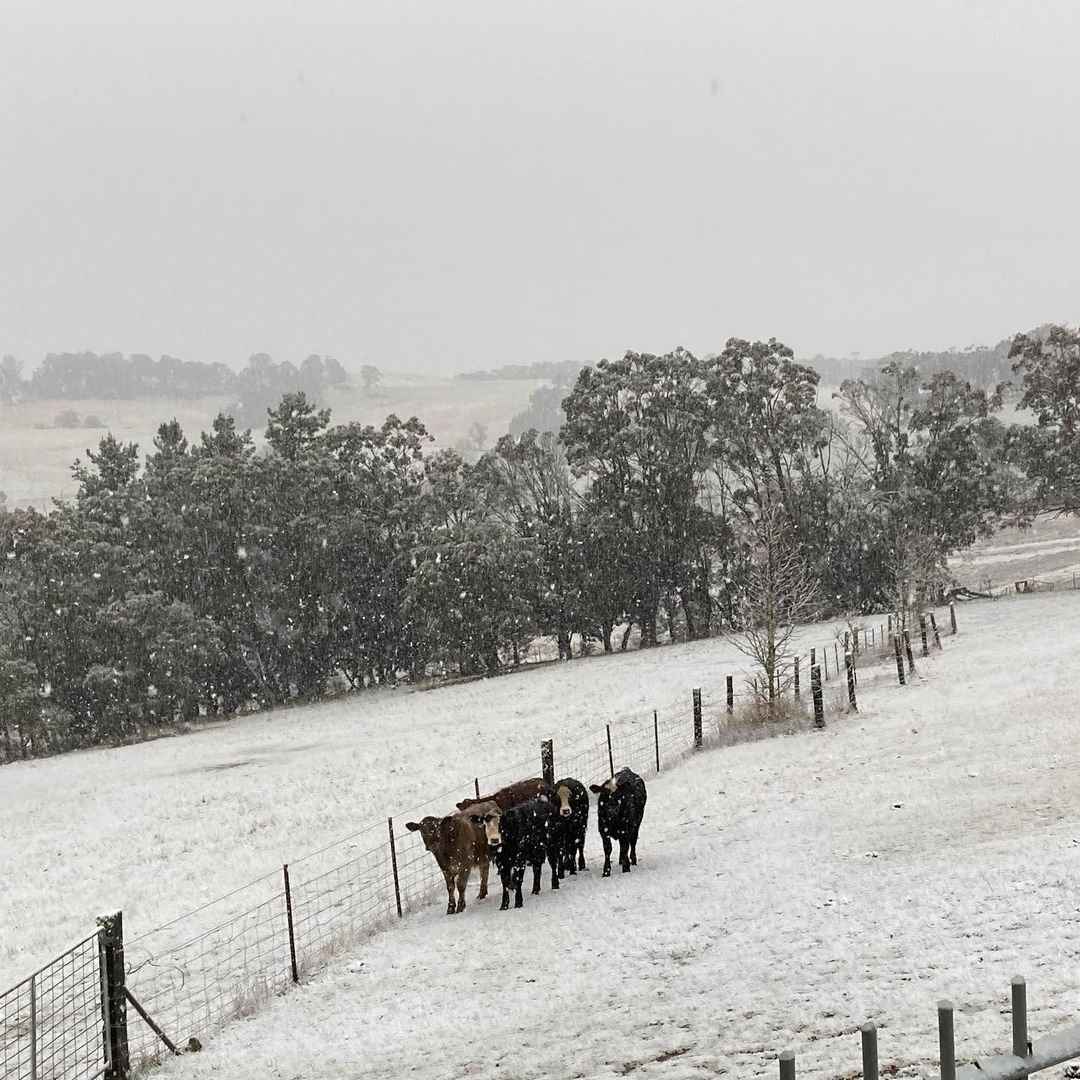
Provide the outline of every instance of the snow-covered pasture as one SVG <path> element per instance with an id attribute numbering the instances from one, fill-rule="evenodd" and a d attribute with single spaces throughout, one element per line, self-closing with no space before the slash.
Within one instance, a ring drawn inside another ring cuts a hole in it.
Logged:
<path id="1" fill-rule="evenodd" d="M 283 862 L 300 863 L 298 874 L 344 861 L 384 840 L 387 816 L 444 812 L 471 789 L 473 776 L 494 773 L 492 783 L 518 763 L 530 775 L 539 772 L 539 740 L 554 738 L 558 769 L 570 744 L 585 737 L 593 742 L 605 723 L 634 716 L 651 725 L 651 710 L 679 704 L 689 717 L 691 687 L 722 694 L 725 676 L 746 669 L 749 661 L 728 640 L 713 640 L 533 667 L 521 673 L 421 691 L 405 688 L 369 691 L 327 703 L 282 709 L 207 726 L 189 735 L 112 749 L 94 749 L 0 768 L 0 860 L 6 869 L 0 897 L 0 988 L 5 988 L 93 928 L 95 915 L 122 907 L 129 941 L 269 873 L 276 876 Z M 178 933 L 193 933 L 265 897 L 267 889 L 256 886 L 178 927 Z M 833 639 L 833 626 L 819 625 L 804 629 L 805 644 L 821 646 Z M 301 856 L 335 844 L 325 856 L 305 863 Z"/>
<path id="2" fill-rule="evenodd" d="M 772 1076 L 779 1050 L 796 1050 L 801 1075 L 852 1077 L 859 1075 L 859 1023 L 878 1022 L 882 1068 L 903 1077 L 932 1072 L 937 1053 L 935 1001 L 949 996 L 957 1007 L 957 1048 L 960 1061 L 1007 1050 L 1009 979 L 1019 971 L 1029 980 L 1030 1031 L 1037 1037 L 1074 1021 L 1080 1008 L 1080 846 L 1074 813 L 1080 791 L 1076 743 L 1080 597 L 1069 593 L 964 606 L 960 634 L 902 690 L 883 678 L 860 680 L 861 711 L 814 732 L 706 753 L 652 781 L 635 871 L 600 880 L 595 830 L 586 849 L 593 870 L 506 913 L 472 898 L 465 914 L 447 918 L 441 896 L 336 961 L 310 981 L 218 1035 L 203 1051 L 166 1066 L 178 1078 L 293 1078 L 498 1076 L 507 1078 Z"/>

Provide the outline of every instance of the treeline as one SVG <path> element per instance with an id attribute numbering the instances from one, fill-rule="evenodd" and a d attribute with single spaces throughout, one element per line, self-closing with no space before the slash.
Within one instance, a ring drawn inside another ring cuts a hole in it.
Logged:
<path id="1" fill-rule="evenodd" d="M 458 374 L 454 377 L 459 380 L 525 380 L 550 379 L 560 382 L 572 382 L 582 368 L 586 366 L 583 361 L 564 361 L 560 362 L 536 362 L 529 364 L 508 364 L 495 369 L 476 371 Z"/>
<path id="2" fill-rule="evenodd" d="M 816 355 L 806 362 L 816 370 L 826 384 L 836 386 L 848 378 L 872 376 L 887 364 L 916 367 L 924 376 L 947 371 L 978 388 L 992 391 L 1002 384 L 1009 383 L 1013 378 L 1011 351 L 1014 339 L 1005 339 L 993 346 L 969 346 L 961 350 L 923 351 L 907 350 L 895 352 L 887 356 L 870 360 L 862 360 L 855 356 L 846 359 Z M 1044 335 L 1050 331 L 1047 325 L 1034 333 Z"/>
<path id="3" fill-rule="evenodd" d="M 549 636 L 568 659 L 575 634 L 591 649 L 624 649 L 633 627 L 646 647 L 658 641 L 754 628 L 771 688 L 781 627 L 813 615 L 907 609 L 941 586 L 945 558 L 1009 516 L 1080 508 L 1080 441 L 1076 433 L 1080 338 L 1062 331 L 1046 339 L 1019 337 L 1013 346 L 1038 426 L 1013 430 L 996 418 L 1000 400 L 946 372 L 924 377 L 914 368 L 889 363 L 875 377 L 842 384 L 843 418 L 816 407 L 818 375 L 777 342 L 729 341 L 722 353 L 702 360 L 680 349 L 663 356 L 636 353 L 583 370 L 567 395 L 560 434 L 508 436 L 470 465 L 452 450 L 424 453 L 430 437 L 419 420 L 388 417 L 383 426 L 335 425 L 301 393 L 290 393 L 269 413 L 265 453 L 225 414 L 191 443 L 175 421 L 162 424 L 148 455 L 109 436 L 74 470 L 79 494 L 52 513 L 0 512 L 0 757 L 10 759 L 96 743 L 139 738 L 195 717 L 318 697 L 339 680 L 357 689 L 406 678 L 485 673 L 518 663 L 537 635 Z"/>
<path id="4" fill-rule="evenodd" d="M 244 369 L 237 373 L 225 365 L 186 361 L 163 355 L 158 361 L 143 354 L 49 353 L 28 379 L 22 377 L 22 365 L 9 355 L 0 360 L 0 404 L 8 405 L 27 400 L 70 400 L 105 399 L 112 400 L 163 397 L 186 399 L 218 395 L 224 400 L 229 396 L 227 411 L 245 422 L 259 423 L 265 416 L 266 407 L 281 399 L 282 394 L 300 389 L 315 399 L 328 388 L 348 383 L 348 375 L 335 358 L 310 355 L 298 366 L 287 361 L 278 363 L 265 354 L 253 355 Z"/>

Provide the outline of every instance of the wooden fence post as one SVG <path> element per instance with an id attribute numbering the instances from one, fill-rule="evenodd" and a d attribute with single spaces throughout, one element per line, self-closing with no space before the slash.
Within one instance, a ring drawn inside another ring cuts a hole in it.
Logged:
<path id="1" fill-rule="evenodd" d="M 102 985 L 103 1054 L 108 1065 L 103 1074 L 106 1080 L 127 1080 L 130 1069 L 127 1023 L 123 925 L 123 916 L 121 911 L 97 918 L 100 930 Z"/>
<path id="2" fill-rule="evenodd" d="M 927 626 L 927 622 L 925 614 L 920 614 L 919 618 L 922 650 L 923 657 L 927 657 L 929 652 Z"/>
<path id="3" fill-rule="evenodd" d="M 611 777 L 614 777 L 615 773 L 613 761 L 613 755 L 610 722 L 606 726 L 606 732 L 607 746 L 609 761 L 609 765 Z"/>
<path id="4" fill-rule="evenodd" d="M 865 1023 L 861 1028 L 863 1075 L 865 1080 L 879 1080 L 878 1050 L 876 1026 L 872 1023 Z"/>
<path id="5" fill-rule="evenodd" d="M 693 688 L 692 693 L 693 723 L 694 741 L 694 750 L 701 750 L 703 746 L 702 717 L 701 688 Z"/>
<path id="6" fill-rule="evenodd" d="M 661 770 L 659 741 L 658 728 L 658 715 L 656 710 L 654 710 L 654 740 L 656 764 L 656 770 L 659 775 Z"/>
<path id="7" fill-rule="evenodd" d="M 820 728 L 824 728 L 824 722 L 822 688 L 821 670 L 820 667 L 815 665 L 811 670 L 811 684 L 814 718 L 815 725 Z"/>
<path id="8" fill-rule="evenodd" d="M 287 926 L 288 932 L 292 982 L 299 983 L 298 967 L 297 963 L 293 911 L 288 863 L 283 865 L 284 892 L 286 905 Z"/>
<path id="9" fill-rule="evenodd" d="M 834 663 L 836 672 L 839 673 L 840 667 L 839 650 L 839 646 L 838 642 L 834 641 Z"/>
<path id="10" fill-rule="evenodd" d="M 800 699 L 800 659 L 798 655 L 794 659 L 794 695 L 796 699 Z"/>
<path id="11" fill-rule="evenodd" d="M 904 668 L 904 663 L 902 653 L 902 648 L 899 636 L 894 635 L 892 639 L 894 644 L 895 652 L 895 659 L 899 684 L 902 686 L 906 683 Z"/>
<path id="12" fill-rule="evenodd" d="M 543 778 L 549 785 L 554 786 L 555 782 L 553 749 L 553 740 L 542 740 L 540 746 L 542 770 L 542 774 Z"/>
<path id="13" fill-rule="evenodd" d="M 888 630 L 891 635 L 893 629 L 893 616 L 891 613 L 887 613 L 887 620 Z"/>
<path id="14" fill-rule="evenodd" d="M 938 1005 L 939 1046 L 940 1064 L 940 1080 L 955 1080 L 956 1073 L 955 1062 L 953 1007 L 949 1000 L 941 1000 Z"/>
<path id="15" fill-rule="evenodd" d="M 855 673 L 855 668 L 854 659 L 850 651 L 845 653 L 845 664 L 847 679 L 847 684 L 849 703 L 852 709 L 857 711 Z"/>
<path id="16" fill-rule="evenodd" d="M 914 658 L 911 643 L 910 631 L 906 628 L 903 632 L 903 642 L 908 664 L 908 673 L 915 671 Z"/>
<path id="17" fill-rule="evenodd" d="M 393 823 L 392 817 L 388 817 L 389 842 L 391 855 L 392 869 L 397 914 L 399 918 L 403 916 L 400 887 L 400 883 L 396 851 Z"/>
<path id="18" fill-rule="evenodd" d="M 942 648 L 940 636 L 936 623 L 936 619 L 934 613 L 930 611 L 929 615 L 929 619 L 933 635 L 935 645 L 940 651 Z"/>
<path id="19" fill-rule="evenodd" d="M 952 635 L 957 635 L 957 624 L 955 610 L 955 603 L 951 600 L 949 603 L 951 630 Z"/>
<path id="20" fill-rule="evenodd" d="M 733 675 L 730 674 L 726 676 L 726 708 L 729 715 L 733 714 L 734 697 L 733 680 Z"/>

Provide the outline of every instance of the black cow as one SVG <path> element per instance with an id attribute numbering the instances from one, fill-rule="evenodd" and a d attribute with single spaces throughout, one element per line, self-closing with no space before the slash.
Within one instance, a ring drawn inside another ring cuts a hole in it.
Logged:
<path id="1" fill-rule="evenodd" d="M 472 815 L 474 820 L 482 822 L 500 874 L 503 890 L 500 911 L 509 908 L 509 892 L 512 885 L 515 892 L 515 908 L 523 907 L 522 888 L 525 866 L 530 864 L 533 869 L 533 895 L 540 893 L 541 871 L 544 860 L 550 864 L 552 873 L 551 886 L 553 890 L 559 888 L 557 869 L 561 823 L 554 805 L 548 797 L 538 797 L 503 812 L 491 803 L 482 815 Z"/>
<path id="2" fill-rule="evenodd" d="M 572 778 L 564 778 L 555 785 L 554 792 L 561 825 L 559 869 L 561 879 L 567 870 L 574 876 L 578 869 L 587 870 L 583 852 L 587 831 L 590 802 L 587 790 L 581 782 Z"/>
<path id="3" fill-rule="evenodd" d="M 589 789 L 598 794 L 597 820 L 605 857 L 602 877 L 610 876 L 611 865 L 612 837 L 617 838 L 620 845 L 619 862 L 623 872 L 629 872 L 632 864 L 637 865 L 636 844 L 647 798 L 646 788 L 643 779 L 629 769 L 623 769 L 602 785 L 592 784 Z"/>

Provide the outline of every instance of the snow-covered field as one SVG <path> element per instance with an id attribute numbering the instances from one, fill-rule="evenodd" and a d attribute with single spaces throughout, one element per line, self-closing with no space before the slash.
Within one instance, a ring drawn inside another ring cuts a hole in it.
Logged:
<path id="1" fill-rule="evenodd" d="M 976 590 L 1000 589 L 1018 580 L 1035 579 L 1056 582 L 1059 586 L 1071 584 L 1071 575 L 1075 574 L 1080 581 L 1080 523 L 1077 519 L 1044 516 L 1037 519 L 1027 529 L 1011 528 L 1003 529 L 950 560 L 950 569 L 960 583 Z"/>
<path id="2" fill-rule="evenodd" d="M 934 1071 L 937 1000 L 949 996 L 957 1007 L 958 1058 L 968 1060 L 1007 1049 L 1009 979 L 1018 972 L 1029 978 L 1030 1030 L 1037 1037 L 1075 1020 L 1080 1007 L 1080 829 L 1074 816 L 1080 793 L 1078 762 L 1080 595 L 1067 593 L 965 606 L 958 636 L 902 690 L 884 678 L 862 680 L 861 713 L 815 732 L 708 753 L 653 781 L 635 872 L 600 879 L 595 833 L 587 850 L 593 870 L 506 913 L 472 899 L 465 914 L 447 919 L 440 899 L 332 963 L 327 970 L 166 1068 L 182 1080 L 211 1078 L 498 1077 L 507 1078 L 773 1076 L 777 1051 L 796 1050 L 801 1075 L 851 1077 L 859 1075 L 859 1024 L 872 1018 L 880 1027 L 882 1067 L 903 1076 Z M 582 693 L 591 700 L 657 689 L 651 656 L 612 661 L 622 678 Z M 655 657 L 704 662 L 713 644 Z M 529 696 L 538 683 L 508 679 L 507 691 Z M 591 665 L 597 681 L 607 678 L 606 663 Z M 567 691 L 559 706 L 576 709 Z"/>
<path id="3" fill-rule="evenodd" d="M 122 907 L 129 940 L 311 852 L 367 829 L 328 855 L 339 862 L 385 838 L 386 815 L 433 812 L 418 804 L 472 783 L 472 777 L 521 763 L 525 775 L 539 772 L 539 740 L 553 737 L 558 758 L 571 740 L 602 730 L 604 723 L 636 714 L 651 721 L 651 709 L 679 702 L 689 711 L 691 687 L 721 692 L 726 674 L 745 668 L 748 661 L 727 640 L 715 640 L 531 668 L 519 674 L 427 690 L 370 691 L 330 703 L 283 709 L 214 725 L 182 737 L 8 765 L 0 769 L 0 864 L 6 868 L 0 896 L 0 990 L 12 984 L 92 929 L 96 915 Z M 833 639 L 830 626 L 807 628 L 806 642 L 820 647 Z M 206 914 L 210 921 L 254 901 L 245 894 Z"/>

